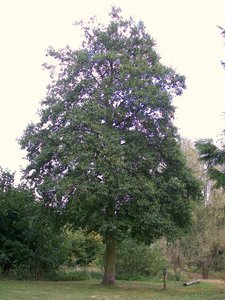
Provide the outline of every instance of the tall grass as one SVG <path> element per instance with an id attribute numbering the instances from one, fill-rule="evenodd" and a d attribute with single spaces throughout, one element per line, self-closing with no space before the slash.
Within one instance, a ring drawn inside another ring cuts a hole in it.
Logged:
<path id="1" fill-rule="evenodd" d="M 92 267 L 77 267 L 75 268 L 62 268 L 56 272 L 51 274 L 48 274 L 46 278 L 47 279 L 55 281 L 81 281 L 95 279 L 102 279 L 103 275 L 102 271 L 100 269 Z"/>

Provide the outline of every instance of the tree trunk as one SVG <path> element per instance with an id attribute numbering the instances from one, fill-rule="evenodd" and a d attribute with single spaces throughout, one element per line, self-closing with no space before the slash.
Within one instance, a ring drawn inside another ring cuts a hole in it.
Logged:
<path id="1" fill-rule="evenodd" d="M 108 285 L 112 285 L 115 284 L 115 274 L 116 256 L 116 252 L 115 243 L 114 239 L 110 238 L 106 241 L 106 246 L 105 261 L 105 265 L 104 276 L 102 282 L 102 284 Z"/>
<path id="2" fill-rule="evenodd" d="M 209 269 L 208 262 L 206 259 L 204 262 L 203 260 L 202 267 L 202 278 L 204 279 L 208 279 Z"/>

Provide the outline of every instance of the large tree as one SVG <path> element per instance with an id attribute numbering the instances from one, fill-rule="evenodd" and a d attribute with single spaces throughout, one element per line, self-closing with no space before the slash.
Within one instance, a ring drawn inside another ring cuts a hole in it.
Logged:
<path id="1" fill-rule="evenodd" d="M 20 142 L 22 148 L 27 150 L 28 166 L 25 171 L 25 176 L 35 188 L 41 199 L 75 228 L 82 228 L 100 233 L 106 245 L 106 259 L 103 283 L 114 284 L 115 278 L 116 242 L 129 235 L 149 243 L 163 235 L 174 235 L 177 230 L 185 228 L 190 223 L 190 198 L 196 196 L 199 190 L 195 180 L 185 163 L 179 147 L 177 131 L 173 124 L 174 108 L 172 101 L 173 97 L 181 94 L 185 86 L 184 78 L 171 69 L 161 64 L 160 59 L 154 48 L 155 44 L 142 22 L 136 24 L 132 18 L 124 19 L 119 8 L 112 8 L 108 26 L 96 24 L 93 18 L 88 24 L 79 23 L 84 33 L 84 40 L 81 48 L 75 51 L 69 47 L 57 51 L 50 47 L 48 55 L 56 61 L 53 65 L 46 65 L 51 71 L 52 81 L 48 88 L 46 99 L 42 101 L 39 123 L 28 125 Z"/>

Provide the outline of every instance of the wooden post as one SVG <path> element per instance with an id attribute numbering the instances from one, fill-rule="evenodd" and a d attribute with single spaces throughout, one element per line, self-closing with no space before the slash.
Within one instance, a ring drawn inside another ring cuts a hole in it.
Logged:
<path id="1" fill-rule="evenodd" d="M 164 290 L 166 290 L 166 281 L 167 269 L 165 266 L 163 269 L 163 281 L 164 285 L 163 283 Z"/>

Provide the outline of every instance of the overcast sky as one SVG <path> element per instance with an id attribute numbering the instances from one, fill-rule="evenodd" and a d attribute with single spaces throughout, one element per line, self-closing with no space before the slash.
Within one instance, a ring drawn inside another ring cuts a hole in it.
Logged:
<path id="1" fill-rule="evenodd" d="M 103 23 L 108 21 L 108 12 L 113 4 L 122 8 L 124 16 L 133 16 L 136 21 L 142 20 L 157 44 L 157 51 L 160 55 L 163 63 L 174 68 L 181 74 L 186 76 L 187 88 L 182 96 L 174 100 L 176 107 L 175 124 L 179 128 L 181 136 L 194 140 L 200 138 L 217 138 L 225 126 L 222 114 L 225 110 L 225 71 L 220 63 L 225 57 L 225 44 L 217 25 L 225 27 L 225 0 L 140 0 L 136 1 L 124 0 L 85 0 L 79 1 L 73 0 L 0 0 L 0 37 L 1 41 L 0 56 L 0 166 L 16 172 L 26 162 L 21 159 L 24 155 L 20 149 L 16 139 L 20 137 L 29 122 L 37 120 L 36 115 L 40 100 L 45 96 L 45 88 L 49 81 L 48 73 L 42 69 L 42 65 L 45 61 L 46 50 L 50 44 L 57 49 L 68 44 L 73 48 L 77 48 L 80 42 L 80 33 L 77 28 L 72 25 L 76 20 L 87 20 L 95 14 Z"/>

